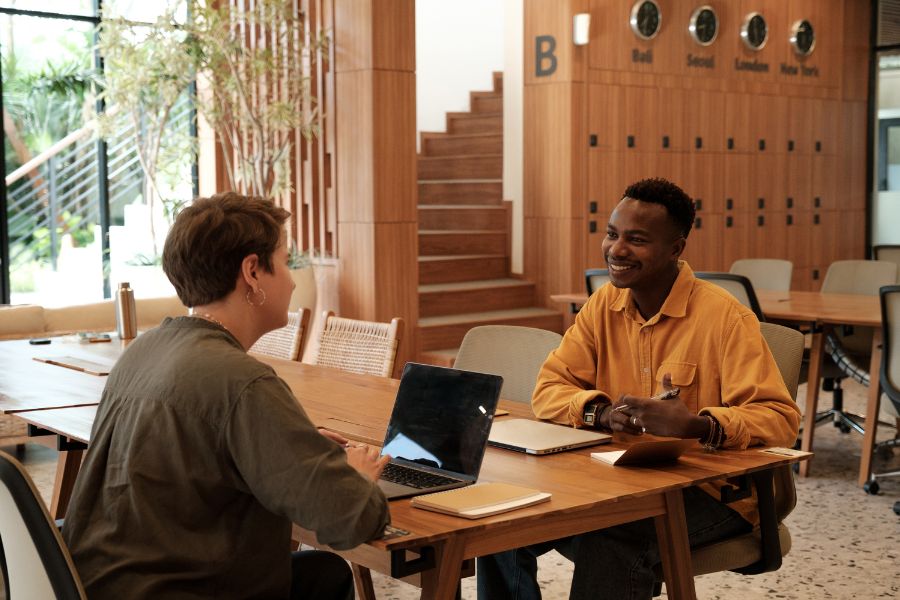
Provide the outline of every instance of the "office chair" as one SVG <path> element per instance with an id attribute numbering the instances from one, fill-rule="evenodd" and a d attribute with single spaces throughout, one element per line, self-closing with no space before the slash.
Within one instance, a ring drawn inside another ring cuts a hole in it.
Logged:
<path id="1" fill-rule="evenodd" d="M 882 316 L 883 343 L 882 348 L 882 359 L 880 369 L 880 382 L 882 390 L 896 410 L 900 413 L 900 285 L 880 287 L 880 296 Z M 879 491 L 878 479 L 900 476 L 900 470 L 882 473 L 873 473 L 864 486 L 865 492 L 876 495 Z M 896 438 L 880 443 L 875 447 L 891 447 L 900 445 L 900 439 Z M 900 514 L 900 500 L 894 506 L 894 511 Z"/>
<path id="2" fill-rule="evenodd" d="M 864 430 L 860 423 L 864 420 L 861 416 L 845 411 L 843 407 L 843 394 L 841 381 L 848 376 L 865 386 L 870 384 L 870 375 L 867 367 L 870 359 L 872 332 L 864 328 L 838 327 L 825 339 L 826 359 L 822 366 L 823 390 L 832 392 L 832 407 L 816 414 L 816 425 L 829 420 L 845 434 L 853 430 L 863 435 Z M 821 289 L 822 293 L 877 295 L 882 286 L 893 285 L 896 281 L 898 266 L 886 261 L 847 260 L 833 262 L 827 270 Z"/>
<path id="3" fill-rule="evenodd" d="M 324 326 L 319 342 L 318 353 L 315 364 L 337 368 L 348 372 L 389 377 L 393 374 L 394 365 L 403 329 L 403 318 L 394 318 L 388 323 L 381 323 L 336 317 L 332 311 L 325 311 L 324 316 Z"/>
<path id="4" fill-rule="evenodd" d="M 310 309 L 302 308 L 297 312 L 288 312 L 288 322 L 286 326 L 269 332 L 260 337 L 249 350 L 249 352 L 298 362 L 302 356 L 310 319 Z"/>
<path id="5" fill-rule="evenodd" d="M 589 297 L 591 295 L 597 290 L 610 281 L 608 269 L 587 269 L 585 272 L 586 290 Z"/>
<path id="6" fill-rule="evenodd" d="M 873 247 L 873 260 L 892 262 L 898 266 L 898 276 L 897 283 L 900 284 L 900 245 L 877 245 Z"/>
<path id="7" fill-rule="evenodd" d="M 471 328 L 466 334 L 461 344 L 453 368 L 499 375 L 503 377 L 502 398 L 530 404 L 540 369 L 549 354 L 559 346 L 562 336 L 558 333 L 546 330 L 519 326 L 489 325 Z"/>
<path id="8" fill-rule="evenodd" d="M 742 304 L 750 308 L 755 314 L 761 323 L 765 321 L 765 319 L 751 281 L 747 277 L 730 273 L 716 272 L 696 272 L 695 275 L 698 279 L 709 281 L 723 288 L 734 296 Z"/>
<path id="9" fill-rule="evenodd" d="M 791 286 L 793 262 L 779 259 L 740 259 L 733 262 L 729 270 L 731 274 L 741 275 L 748 278 L 755 289 L 782 291 L 789 291 Z"/>
<path id="10" fill-rule="evenodd" d="M 61 536 L 42 501 L 31 479 L 21 464 L 6 453 L 0 452 L 0 538 L 0 558 L 6 598 L 55 598 L 59 600 L 85 600 L 86 596 L 79 577 Z"/>
<path id="11" fill-rule="evenodd" d="M 754 482 L 759 500 L 760 526 L 754 531 L 700 547 L 692 548 L 691 553 L 692 568 L 695 576 L 714 572 L 731 571 L 746 575 L 763 573 L 779 569 L 784 556 L 791 550 L 791 535 L 783 520 L 796 506 L 796 491 L 791 467 L 786 466 L 773 469 L 771 478 L 759 477 Z M 796 399 L 804 345 L 804 337 L 802 333 L 786 327 L 769 323 L 760 323 L 760 330 L 770 349 L 792 399 Z M 661 569 L 656 574 L 658 579 L 654 596 L 661 594 Z"/>

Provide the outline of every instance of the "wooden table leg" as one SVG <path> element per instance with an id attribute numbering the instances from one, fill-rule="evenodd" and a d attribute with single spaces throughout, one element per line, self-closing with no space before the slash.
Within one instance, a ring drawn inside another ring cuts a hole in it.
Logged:
<path id="1" fill-rule="evenodd" d="M 459 586 L 463 560 L 464 545 L 459 536 L 452 536 L 443 543 L 436 547 L 435 568 L 421 573 L 421 582 L 422 588 L 421 599 L 426 600 L 454 600 Z"/>
<path id="2" fill-rule="evenodd" d="M 376 600 L 372 578 L 370 569 L 352 562 L 351 567 L 355 585 L 357 598 L 364 600 Z"/>
<path id="3" fill-rule="evenodd" d="M 64 518 L 80 467 L 84 451 L 80 450 L 59 451 L 57 468 L 50 510 L 51 517 L 55 519 Z"/>
<path id="4" fill-rule="evenodd" d="M 881 350 L 882 332 L 881 328 L 875 328 L 873 334 L 871 356 L 869 372 L 870 376 L 870 381 L 864 429 L 865 429 L 861 453 L 860 467 L 858 479 L 858 485 L 863 486 L 869 478 L 871 474 L 873 453 L 875 444 L 880 406 L 880 399 L 881 391 L 880 384 Z"/>
<path id="5" fill-rule="evenodd" d="M 666 510 L 665 514 L 655 517 L 655 522 L 667 593 L 668 597 L 677 600 L 696 600 L 689 540 L 684 509 L 683 495 L 681 490 L 673 490 L 665 494 Z"/>
<path id="6" fill-rule="evenodd" d="M 824 354 L 825 331 L 827 325 L 821 330 L 814 330 L 812 336 L 807 391 L 801 447 L 803 451 L 811 452 L 813 444 L 816 422 L 816 416 L 819 390 L 821 385 L 821 367 Z M 799 463 L 799 475 L 805 477 L 809 474 L 811 459 Z"/>

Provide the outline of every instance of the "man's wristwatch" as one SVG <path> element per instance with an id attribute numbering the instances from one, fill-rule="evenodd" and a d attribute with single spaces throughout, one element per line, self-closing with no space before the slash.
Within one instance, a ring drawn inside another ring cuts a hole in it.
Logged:
<path id="1" fill-rule="evenodd" d="M 602 403 L 595 401 L 591 401 L 586 404 L 583 411 L 583 418 L 584 424 L 588 427 L 599 427 L 599 419 L 602 412 Z"/>

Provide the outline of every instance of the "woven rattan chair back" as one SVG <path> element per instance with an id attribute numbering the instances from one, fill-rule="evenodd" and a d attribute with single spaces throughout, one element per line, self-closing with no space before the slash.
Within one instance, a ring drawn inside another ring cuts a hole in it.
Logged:
<path id="1" fill-rule="evenodd" d="M 329 310 L 324 315 L 324 326 L 320 339 L 316 365 L 334 367 L 348 372 L 388 377 L 392 375 L 403 327 L 403 319 L 393 318 L 389 324 L 337 317 Z"/>
<path id="2" fill-rule="evenodd" d="M 310 310 L 304 308 L 295 313 L 288 313 L 288 324 L 284 327 L 269 332 L 264 335 L 250 348 L 250 352 L 288 360 L 299 361 L 302 355 L 308 329 L 310 314 Z"/>

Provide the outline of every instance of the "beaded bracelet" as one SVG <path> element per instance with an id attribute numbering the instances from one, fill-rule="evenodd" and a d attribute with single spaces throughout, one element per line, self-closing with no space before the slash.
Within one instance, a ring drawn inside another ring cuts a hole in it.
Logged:
<path id="1" fill-rule="evenodd" d="M 715 452 L 717 448 L 721 447 L 725 440 L 724 428 L 718 423 L 718 421 L 709 415 L 704 415 L 709 419 L 710 425 L 710 431 L 706 439 L 702 444 L 703 447 L 706 452 Z"/>

